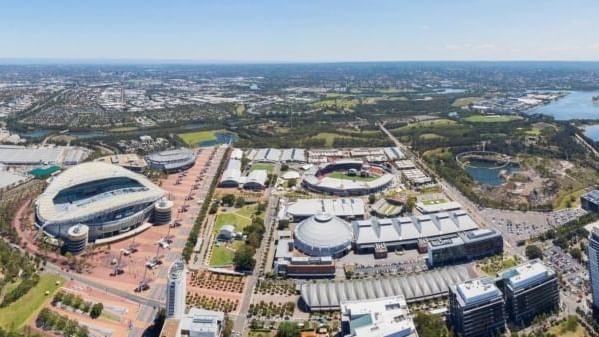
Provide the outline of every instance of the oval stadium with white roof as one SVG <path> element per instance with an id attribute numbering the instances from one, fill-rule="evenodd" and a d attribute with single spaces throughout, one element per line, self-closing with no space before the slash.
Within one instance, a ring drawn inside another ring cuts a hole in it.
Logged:
<path id="1" fill-rule="evenodd" d="M 70 168 L 54 178 L 43 193 L 38 198 L 35 203 L 36 217 L 36 225 L 50 236 L 62 239 L 67 238 L 71 227 L 81 224 L 86 225 L 89 229 L 89 242 L 119 236 L 137 228 L 145 223 L 151 218 L 154 208 L 154 204 L 164 196 L 164 191 L 143 176 L 132 172 L 119 166 L 98 162 L 88 162 Z"/>
<path id="2" fill-rule="evenodd" d="M 296 248 L 307 255 L 316 257 L 321 256 L 329 256 L 338 257 L 343 255 L 351 249 L 353 237 L 352 227 L 349 223 L 339 218 L 326 213 L 320 213 L 304 220 L 297 225 L 294 232 Z"/>
<path id="3" fill-rule="evenodd" d="M 195 151 L 185 148 L 178 148 L 180 149 L 175 149 L 157 152 L 146 156 L 146 161 L 151 169 L 165 171 L 168 173 L 176 172 L 186 170 L 194 165 L 197 155 Z"/>

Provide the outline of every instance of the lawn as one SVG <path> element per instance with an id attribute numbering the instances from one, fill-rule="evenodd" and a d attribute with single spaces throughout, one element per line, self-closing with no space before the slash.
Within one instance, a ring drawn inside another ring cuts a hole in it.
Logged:
<path id="1" fill-rule="evenodd" d="M 129 132 L 138 130 L 138 127 L 118 127 L 107 130 L 110 132 L 117 133 Z"/>
<path id="2" fill-rule="evenodd" d="M 328 98 L 312 103 L 313 106 L 323 108 L 332 108 L 336 107 L 345 110 L 351 110 L 359 103 L 359 99 L 347 98 Z"/>
<path id="3" fill-rule="evenodd" d="M 177 134 L 184 142 L 190 146 L 194 146 L 200 143 L 207 141 L 211 141 L 216 140 L 216 134 L 220 132 L 224 132 L 226 130 L 210 130 L 206 131 L 200 131 L 184 133 Z"/>
<path id="4" fill-rule="evenodd" d="M 338 172 L 333 172 L 329 175 L 328 176 L 332 178 L 348 180 L 357 181 L 371 181 L 375 180 L 380 177 L 376 176 L 370 176 L 366 177 L 356 176 L 350 176 L 348 175 L 344 172 L 336 171 Z"/>
<path id="5" fill-rule="evenodd" d="M 218 233 L 222 226 L 229 224 L 234 225 L 237 231 L 240 231 L 251 223 L 251 219 L 249 217 L 245 217 L 241 215 L 236 214 L 227 212 L 227 213 L 218 214 L 216 220 L 214 228 L 214 233 Z"/>
<path id="6" fill-rule="evenodd" d="M 580 196 L 586 192 L 587 192 L 587 188 L 584 188 L 568 193 L 559 196 L 555 201 L 554 205 L 556 210 L 560 210 L 561 209 L 578 207 L 580 204 Z M 570 203 L 570 205 L 567 204 Z"/>
<path id="7" fill-rule="evenodd" d="M 45 304 L 53 298 L 54 294 L 64 283 L 64 279 L 59 276 L 47 274 L 41 275 L 39 283 L 20 299 L 6 307 L 0 309 L 0 327 L 6 330 L 11 329 L 19 329 L 39 312 Z M 46 290 L 50 292 L 49 295 L 45 295 Z M 55 285 L 57 281 L 59 281 L 59 285 Z"/>
<path id="8" fill-rule="evenodd" d="M 404 126 L 397 129 L 393 129 L 392 131 L 397 131 L 410 130 L 418 128 L 435 128 L 440 127 L 440 128 L 444 127 L 458 124 L 457 122 L 452 120 L 442 118 L 438 119 L 427 120 L 421 121 Z"/>
<path id="9" fill-rule="evenodd" d="M 462 97 L 464 98 L 459 98 L 455 100 L 452 104 L 452 107 L 463 108 L 467 108 L 468 106 L 469 105 L 475 103 L 478 99 L 479 101 L 480 97 Z"/>
<path id="10" fill-rule="evenodd" d="M 446 137 L 443 137 L 434 133 L 424 133 L 419 136 L 421 140 L 432 140 L 443 139 Z"/>
<path id="11" fill-rule="evenodd" d="M 237 214 L 245 217 L 250 218 L 255 214 L 257 208 L 257 204 L 253 204 L 255 205 L 248 205 L 243 207 L 239 209 L 235 212 Z"/>
<path id="12" fill-rule="evenodd" d="M 260 170 L 265 170 L 269 173 L 271 173 L 274 167 L 274 165 L 273 164 L 265 163 L 253 163 L 251 167 L 251 171 Z"/>
<path id="13" fill-rule="evenodd" d="M 236 250 L 244 243 L 241 241 L 234 241 L 229 245 L 222 243 L 218 245 L 220 246 L 214 245 L 210 261 L 210 266 L 224 266 L 233 264 L 233 260 Z"/>
<path id="14" fill-rule="evenodd" d="M 584 327 L 577 322 L 574 317 L 572 317 L 565 321 L 549 329 L 549 332 L 554 334 L 555 336 L 566 337 L 583 337 L 587 336 Z"/>
<path id="15" fill-rule="evenodd" d="M 325 146 L 333 146 L 333 142 L 335 138 L 351 138 L 351 137 L 344 135 L 333 133 L 322 132 L 310 138 L 315 139 L 324 139 L 325 141 Z"/>
<path id="16" fill-rule="evenodd" d="M 464 120 L 471 123 L 502 123 L 514 121 L 523 119 L 519 116 L 507 115 L 473 115 L 465 118 Z"/>
<path id="17" fill-rule="evenodd" d="M 532 128 L 526 131 L 525 134 L 533 136 L 537 136 L 541 135 L 541 129 L 536 127 L 532 127 Z"/>

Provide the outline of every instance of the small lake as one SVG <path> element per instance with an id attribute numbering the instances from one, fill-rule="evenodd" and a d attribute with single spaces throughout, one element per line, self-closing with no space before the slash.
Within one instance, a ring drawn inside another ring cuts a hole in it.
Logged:
<path id="1" fill-rule="evenodd" d="M 473 159 L 468 162 L 473 166 L 466 166 L 465 169 L 468 174 L 478 183 L 494 187 L 503 184 L 506 180 L 500 176 L 501 171 L 505 170 L 509 173 L 515 172 L 519 170 L 519 164 L 511 163 L 504 167 L 497 168 L 497 163 L 492 161 L 484 160 Z"/>
<path id="2" fill-rule="evenodd" d="M 595 96 L 599 96 L 599 91 L 574 91 L 563 97 L 546 105 L 529 110 L 532 113 L 539 113 L 552 116 L 557 120 L 586 119 L 590 120 L 595 119 L 599 120 L 599 104 L 594 104 L 591 99 Z"/>

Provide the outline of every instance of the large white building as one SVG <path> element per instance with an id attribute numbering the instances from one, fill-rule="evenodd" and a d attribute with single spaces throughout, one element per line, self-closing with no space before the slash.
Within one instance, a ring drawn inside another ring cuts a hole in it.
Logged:
<path id="1" fill-rule="evenodd" d="M 53 237 L 64 238 L 68 235 L 68 231 L 73 225 L 84 224 L 89 227 L 89 241 L 106 240 L 118 238 L 146 224 L 152 216 L 156 202 L 164 196 L 164 191 L 143 176 L 132 172 L 119 166 L 98 162 L 86 162 L 70 168 L 53 178 L 46 189 L 35 201 L 36 223 L 45 233 Z"/>
<path id="2" fill-rule="evenodd" d="M 186 274 L 185 265 L 182 260 L 177 260 L 170 266 L 168 274 L 168 279 L 166 287 L 166 318 L 182 319 L 185 312 L 186 304 Z"/>
<path id="3" fill-rule="evenodd" d="M 418 336 L 405 299 L 402 295 L 384 298 L 354 301 L 345 301 L 341 303 L 342 327 L 343 336 L 358 337 L 414 337 Z"/>

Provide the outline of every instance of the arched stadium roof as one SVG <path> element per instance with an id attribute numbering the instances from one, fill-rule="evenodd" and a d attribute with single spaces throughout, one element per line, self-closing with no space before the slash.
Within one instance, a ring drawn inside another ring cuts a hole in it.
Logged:
<path id="1" fill-rule="evenodd" d="M 300 290 L 301 298 L 311 311 L 338 310 L 342 301 L 368 300 L 393 296 L 404 296 L 407 302 L 413 302 L 423 299 L 442 296 L 447 294 L 451 285 L 465 281 L 471 278 L 466 266 L 454 266 L 446 268 L 400 276 L 353 280 L 313 282 L 302 284 Z"/>
<path id="2" fill-rule="evenodd" d="M 62 221 L 77 220 L 84 221 L 88 217 L 122 207 L 143 203 L 156 201 L 164 195 L 164 191 L 142 175 L 134 173 L 120 166 L 99 162 L 86 162 L 70 168 L 53 178 L 49 185 L 36 201 L 36 211 L 39 218 L 45 222 L 50 221 Z M 124 188 L 120 190 L 91 197 L 80 203 L 75 202 L 59 206 L 55 204 L 54 199 L 60 192 L 70 187 L 112 178 L 128 178 L 140 184 L 140 188 Z"/>
<path id="3" fill-rule="evenodd" d="M 296 246 L 306 254 L 314 256 L 330 255 L 334 255 L 350 247 L 353 236 L 351 225 L 345 221 L 339 218 L 326 213 L 319 213 L 304 220 L 297 225 L 294 232 L 294 236 L 296 241 Z"/>

